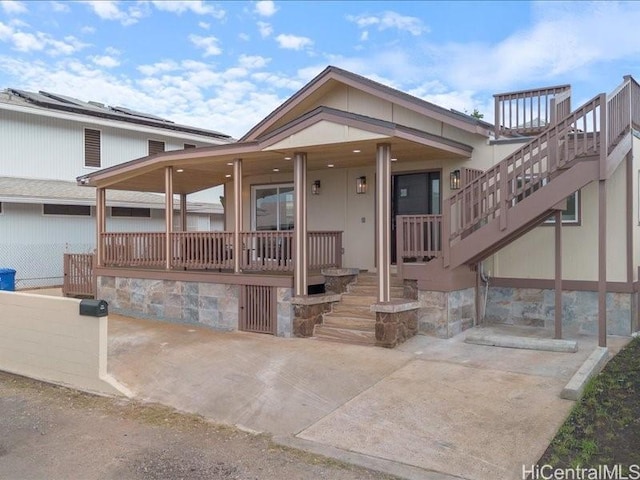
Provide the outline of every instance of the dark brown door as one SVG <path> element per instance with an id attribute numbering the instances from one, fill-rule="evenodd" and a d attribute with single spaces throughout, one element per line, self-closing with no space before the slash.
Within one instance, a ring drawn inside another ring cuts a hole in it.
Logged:
<path id="1" fill-rule="evenodd" d="M 392 263 L 396 263 L 396 215 L 413 215 L 440 214 L 441 210 L 440 203 L 440 171 L 428 172 L 392 175 L 392 207 L 391 230 L 391 259 Z"/>

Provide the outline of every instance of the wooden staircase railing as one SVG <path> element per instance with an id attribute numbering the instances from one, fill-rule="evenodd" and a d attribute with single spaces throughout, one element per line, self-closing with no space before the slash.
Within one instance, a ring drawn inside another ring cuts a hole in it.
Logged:
<path id="1" fill-rule="evenodd" d="M 496 118 L 503 121 L 500 128 L 504 128 L 505 102 L 529 102 L 529 111 L 537 101 L 539 110 L 543 111 L 541 98 L 545 95 L 555 95 L 550 103 L 553 116 L 549 117 L 553 122 L 536 137 L 493 167 L 469 182 L 443 202 L 443 254 L 445 267 L 454 267 L 467 262 L 477 261 L 490 250 L 490 240 L 501 247 L 541 223 L 552 210 L 551 197 L 568 196 L 591 181 L 608 178 L 630 150 L 633 126 L 640 127 L 640 86 L 631 76 L 626 76 L 623 83 L 609 95 L 599 94 L 576 110 L 560 117 L 569 104 L 569 89 L 564 86 L 530 92 L 516 92 L 496 96 Z M 507 128 L 522 121 L 522 114 L 517 105 L 512 117 L 510 109 Z M 526 208 L 518 208 L 517 213 L 528 218 L 514 218 L 513 225 L 509 225 L 509 211 L 526 201 Z M 490 224 L 498 225 L 478 237 L 477 247 L 469 238 Z M 583 161 L 597 161 L 597 168 L 573 168 Z M 557 183 L 556 188 L 545 190 L 548 195 L 540 194 L 529 200 L 537 192 L 553 183 Z M 573 171 L 571 181 L 557 181 L 566 171 Z M 466 251 L 456 253 L 456 261 L 451 264 L 451 251 L 459 246 Z M 498 115 L 498 101 L 502 109 Z"/>

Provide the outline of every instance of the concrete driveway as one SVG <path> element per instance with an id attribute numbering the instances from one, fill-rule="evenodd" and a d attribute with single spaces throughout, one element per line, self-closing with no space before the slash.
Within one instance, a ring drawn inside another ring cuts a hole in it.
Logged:
<path id="1" fill-rule="evenodd" d="M 535 463 L 575 403 L 559 398 L 560 391 L 594 348 L 595 338 L 581 337 L 577 354 L 508 349 L 465 344 L 463 334 L 448 341 L 419 335 L 395 350 L 338 344 L 307 339 L 287 339 L 241 332 L 221 333 L 204 328 L 109 316 L 109 372 L 139 398 L 172 406 L 180 410 L 200 414 L 213 421 L 271 434 L 285 443 L 412 478 L 521 479 L 522 466 Z M 609 337 L 610 349 L 615 352 L 630 339 Z"/>

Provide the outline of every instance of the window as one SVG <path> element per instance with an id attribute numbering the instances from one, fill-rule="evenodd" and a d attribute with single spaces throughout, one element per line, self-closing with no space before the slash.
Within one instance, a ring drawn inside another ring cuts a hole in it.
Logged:
<path id="1" fill-rule="evenodd" d="M 530 195 L 548 183 L 548 178 L 539 179 L 538 175 L 526 175 L 517 177 L 513 183 L 513 193 L 517 194 L 512 200 L 512 205 L 514 205 Z M 580 224 L 579 194 L 578 190 L 567 198 L 567 209 L 562 211 L 562 224 Z M 549 218 L 543 224 L 555 224 L 555 218 Z"/>
<path id="2" fill-rule="evenodd" d="M 152 140 L 148 140 L 148 155 L 151 155 L 164 152 L 165 150 L 165 143 L 161 141 Z"/>
<path id="3" fill-rule="evenodd" d="M 77 216 L 91 216 L 91 207 L 87 205 L 73 205 L 51 204 L 43 204 L 43 215 L 54 215 Z"/>
<path id="4" fill-rule="evenodd" d="M 123 217 L 146 218 L 151 218 L 151 210 L 148 208 L 121 207 L 120 207 L 111 207 L 111 217 Z"/>
<path id="5" fill-rule="evenodd" d="M 185 143 L 183 147 L 186 151 L 186 149 L 196 148 L 196 145 L 192 144 L 189 144 Z"/>
<path id="6" fill-rule="evenodd" d="M 253 227 L 258 231 L 264 231 L 275 230 L 279 231 L 288 230 L 293 230 L 294 226 L 294 196 L 292 184 L 283 184 L 281 185 L 272 185 L 256 186 L 252 187 L 252 217 Z"/>
<path id="7" fill-rule="evenodd" d="M 101 168 L 101 133 L 99 130 L 89 129 L 84 129 L 84 147 L 85 167 Z"/>
<path id="8" fill-rule="evenodd" d="M 567 199 L 567 208 L 562 211 L 562 224 L 580 224 L 580 219 L 579 190 L 570 195 Z M 545 221 L 546 224 L 555 224 L 555 219 L 553 217 Z"/>

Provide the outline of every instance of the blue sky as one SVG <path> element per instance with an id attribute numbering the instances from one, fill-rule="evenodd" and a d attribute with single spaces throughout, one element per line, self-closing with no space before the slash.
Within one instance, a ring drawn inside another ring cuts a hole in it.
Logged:
<path id="1" fill-rule="evenodd" d="M 395 2 L 340 1 L 308 2 L 90 1 L 0 1 L 0 88 L 10 87 L 54 92 L 149 112 L 180 122 L 241 136 L 328 65 L 336 65 L 449 108 L 471 111 L 477 107 L 492 122 L 492 95 L 499 92 L 566 83 L 573 84 L 575 105 L 601 92 L 611 92 L 627 73 L 640 77 L 640 2 Z"/>

